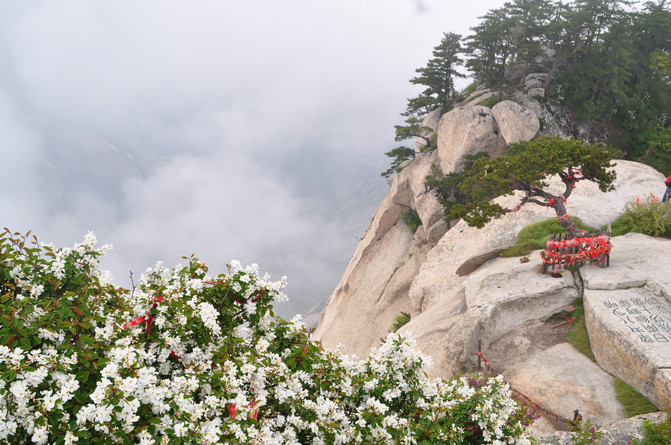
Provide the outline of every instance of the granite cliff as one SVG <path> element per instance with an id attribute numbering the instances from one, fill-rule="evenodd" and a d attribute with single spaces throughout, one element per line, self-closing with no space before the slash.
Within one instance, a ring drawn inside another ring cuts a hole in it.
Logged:
<path id="1" fill-rule="evenodd" d="M 528 262 L 498 256 L 503 249 L 515 243 L 518 232 L 526 225 L 554 217 L 554 211 L 531 204 L 477 229 L 456 221 L 449 230 L 436 197 L 425 185 L 425 179 L 435 164 L 444 172 L 459 171 L 463 156 L 484 150 L 497 157 L 515 142 L 547 134 L 590 139 L 590 129 L 577 126 L 565 118 L 565 114 L 537 100 L 543 94 L 537 74 L 527 76 L 524 90 L 490 108 L 480 104 L 492 94 L 485 90 L 477 91 L 465 102 L 441 116 L 438 111 L 428 115 L 423 124 L 436 134 L 437 150 L 426 151 L 418 141 L 415 159 L 395 176 L 386 195 L 375 212 L 341 280 L 325 305 L 315 336 L 328 349 L 343 343 L 345 353 L 364 356 L 387 334 L 396 316 L 406 311 L 412 320 L 400 329 L 416 338 L 422 351 L 431 355 L 436 365 L 432 374 L 448 377 L 460 369 L 478 367 L 479 350 L 487 356 L 490 372 L 503 374 L 514 388 L 534 403 L 563 418 L 570 418 L 578 408 L 586 420 L 603 426 L 624 419 L 624 413 L 615 396 L 612 382 L 615 377 L 626 381 L 662 409 L 671 407 L 671 281 L 662 269 L 671 262 L 671 241 L 635 234 L 612 238 L 611 266 L 604 268 L 589 264 L 574 273 L 564 269 L 557 278 L 542 274 L 539 252 L 533 252 Z M 567 203 L 568 212 L 592 227 L 602 227 L 615 219 L 628 201 L 662 192 L 663 174 L 638 162 L 616 161 L 615 190 L 604 194 L 588 180 L 580 183 Z M 557 327 L 546 320 L 567 309 L 582 295 L 585 303 L 586 322 L 596 361 L 591 361 L 566 342 L 567 324 Z M 400 217 L 405 208 L 416 211 L 422 223 L 413 234 Z M 547 420 L 536 427 L 542 432 L 551 432 L 557 427 Z M 498 198 L 504 207 L 513 207 L 517 201 L 511 196 Z M 560 191 L 562 185 L 556 177 L 550 185 Z"/>

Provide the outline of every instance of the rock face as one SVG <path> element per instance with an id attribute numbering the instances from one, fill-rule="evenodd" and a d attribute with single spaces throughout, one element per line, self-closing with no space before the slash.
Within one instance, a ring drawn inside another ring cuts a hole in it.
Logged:
<path id="1" fill-rule="evenodd" d="M 412 310 L 413 319 L 400 331 L 410 333 L 417 339 L 418 346 L 442 366 L 434 370 L 435 375 L 449 375 L 463 367 L 475 368 L 477 364 L 479 343 L 494 371 L 501 372 L 514 363 L 528 357 L 539 349 L 545 349 L 563 340 L 544 320 L 570 306 L 578 294 L 571 275 L 566 273 L 561 279 L 550 279 L 539 273 L 537 262 L 520 263 L 519 258 L 488 258 L 486 264 L 466 276 L 460 276 L 454 271 L 440 280 L 426 279 L 438 271 L 447 272 L 448 264 L 433 265 L 430 272 L 423 266 L 417 278 L 412 283 L 410 295 L 416 301 L 421 301 L 422 311 Z M 433 249 L 425 264 L 438 259 L 434 255 L 448 246 L 442 242 L 453 237 L 446 236 L 441 241 L 440 246 Z M 511 349 L 517 351 L 513 357 L 510 353 Z M 458 231 L 457 227 L 448 232 Z"/>
<path id="2" fill-rule="evenodd" d="M 347 353 L 362 355 L 367 354 L 371 346 L 379 342 L 379 338 L 385 336 L 395 317 L 408 309 L 407 295 L 410 284 L 415 277 L 428 252 L 447 230 L 447 225 L 441 216 L 439 203 L 433 193 L 428 193 L 423 183 L 424 179 L 431 171 L 431 167 L 437 160 L 436 151 L 418 154 L 414 162 L 395 176 L 390 187 L 390 191 L 378 207 L 339 285 L 329 298 L 326 308 L 322 313 L 316 334 L 325 346 L 333 348 L 339 343 L 347 344 Z M 422 221 L 422 224 L 414 234 L 400 218 L 402 210 L 415 210 Z M 358 304 L 353 304 L 353 295 Z"/>
<path id="3" fill-rule="evenodd" d="M 422 131 L 422 136 L 430 138 L 434 136 L 437 132 L 440 121 L 442 109 L 439 108 L 430 112 L 422 122 L 420 127 L 424 127 L 425 131 Z M 416 153 L 423 152 L 427 146 L 427 142 L 424 138 L 418 137 L 416 141 L 414 149 Z"/>
<path id="4" fill-rule="evenodd" d="M 585 286 L 584 297 L 586 323 L 594 355 L 601 368 L 628 383 L 651 400 L 659 409 L 671 408 L 671 276 L 668 271 L 668 266 L 671 262 L 671 240 L 661 240 L 638 234 L 628 234 L 613 241 L 612 258 L 616 259 L 608 269 L 584 268 L 583 277 Z"/>
<path id="5" fill-rule="evenodd" d="M 535 113 L 519 104 L 509 100 L 505 100 L 496 104 L 491 111 L 494 118 L 499 128 L 501 135 L 507 144 L 511 145 L 517 142 L 530 140 L 534 138 L 540 128 L 540 122 L 538 117 Z"/>
<path id="6" fill-rule="evenodd" d="M 640 441 L 644 440 L 643 423 L 645 420 L 653 424 L 658 424 L 664 422 L 667 416 L 665 412 L 659 412 L 635 416 L 609 424 L 600 429 L 604 436 L 594 445 L 614 445 L 627 444 L 631 443 L 633 439 Z M 538 444 L 549 445 L 571 445 L 576 443 L 575 438 L 576 433 L 564 431 L 559 431 L 550 436 L 542 437 L 538 439 Z"/>
<path id="7" fill-rule="evenodd" d="M 615 359 L 633 351 L 633 345 L 600 347 L 596 364 L 586 362 L 565 344 L 568 325 L 558 326 L 548 322 L 558 312 L 568 309 L 583 289 L 596 345 L 598 333 L 603 331 L 604 343 L 616 328 L 595 324 L 602 317 L 592 310 L 605 290 L 601 282 L 648 283 L 650 269 L 660 270 L 671 262 L 669 245 L 661 246 L 657 267 L 647 263 L 631 268 L 618 266 L 636 264 L 632 256 L 652 247 L 639 247 L 640 236 L 613 238 L 612 266 L 606 269 L 585 265 L 577 275 L 563 269 L 558 279 L 542 274 L 539 252 L 531 253 L 529 262 L 520 262 L 519 258 L 501 258 L 498 253 L 514 243 L 520 230 L 528 224 L 555 217 L 554 211 L 531 203 L 478 229 L 459 222 L 448 230 L 436 197 L 423 185 L 434 164 L 446 172 L 459 171 L 463 155 L 485 150 L 493 156 L 503 153 L 510 142 L 534 137 L 539 130 L 532 108 L 503 103 L 495 113 L 480 105 L 459 107 L 443 115 L 437 128 L 438 149 L 418 153 L 414 161 L 394 177 L 388 193 L 375 213 L 341 281 L 324 308 L 315 336 L 328 349 L 342 343 L 346 354 L 366 355 L 388 332 L 396 316 L 405 311 L 413 316 L 400 332 L 411 333 L 424 353 L 431 355 L 436 366 L 431 374 L 446 377 L 463 368 L 477 368 L 480 349 L 490 363 L 489 371 L 508 375 L 520 392 L 552 406 L 560 417 L 571 418 L 574 408 L 590 416 L 586 420 L 606 423 L 622 418 L 608 383 L 607 373 L 623 379 L 663 407 L 669 369 L 664 354 L 644 365 L 647 373 L 628 369 Z M 614 167 L 617 174 L 614 192 L 603 193 L 589 181 L 580 181 L 567 203 L 568 213 L 594 227 L 602 227 L 618 217 L 626 202 L 662 191 L 663 175 L 649 167 L 629 161 L 618 161 Z M 415 210 L 423 223 L 413 234 L 399 217 L 404 210 Z M 552 375 L 544 386 L 534 384 L 533 369 L 542 364 L 552 364 Z M 649 288 L 657 299 L 669 298 L 669 284 L 661 279 Z M 513 208 L 519 201 L 517 195 L 497 198 L 502 207 Z M 549 190 L 559 193 L 564 188 L 558 178 L 551 178 Z M 578 392 L 565 389 L 572 378 L 581 382 Z M 565 398 L 548 396 L 554 392 L 568 394 Z M 617 284 L 618 291 L 632 285 Z M 632 297 L 612 296 L 612 300 Z"/>
<path id="8" fill-rule="evenodd" d="M 438 149 L 440 160 L 440 166 L 443 172 L 459 171 L 463 164 L 463 157 L 481 151 L 487 151 L 491 157 L 501 156 L 507 146 L 504 139 L 500 135 L 496 122 L 489 108 L 480 105 L 460 108 L 456 108 L 442 116 L 438 131 Z"/>
<path id="9" fill-rule="evenodd" d="M 529 73 L 525 78 L 524 82 L 524 86 L 528 95 L 532 97 L 545 97 L 545 90 L 544 85 L 547 78 L 547 73 Z"/>
<path id="10" fill-rule="evenodd" d="M 567 343 L 561 343 L 507 369 L 503 375 L 513 388 L 524 387 L 524 395 L 539 405 L 569 420 L 574 419 L 571 415 L 577 408 L 583 417 L 598 425 L 606 425 L 622 419 L 625 415 L 616 397 L 613 384 L 614 378 L 605 372 L 595 363 Z"/>

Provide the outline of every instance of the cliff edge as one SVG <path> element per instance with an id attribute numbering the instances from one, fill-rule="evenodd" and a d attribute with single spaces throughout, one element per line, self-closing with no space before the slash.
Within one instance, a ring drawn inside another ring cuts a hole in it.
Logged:
<path id="1" fill-rule="evenodd" d="M 605 268 L 588 264 L 575 273 L 564 269 L 557 278 L 542 274 L 539 252 L 533 252 L 525 264 L 518 258 L 501 258 L 498 253 L 515 243 L 518 232 L 527 225 L 556 216 L 552 210 L 531 204 L 477 229 L 460 221 L 448 228 L 436 197 L 424 184 L 434 165 L 446 173 L 460 170 L 462 156 L 484 150 L 497 157 L 513 143 L 549 133 L 565 135 L 566 124 L 549 118 L 548 111 L 526 93 L 496 104 L 492 109 L 482 106 L 477 98 L 489 97 L 479 91 L 478 96 L 438 118 L 434 112 L 423 123 L 437 134 L 438 148 L 424 152 L 418 143 L 416 158 L 393 178 L 389 191 L 376 210 L 340 282 L 324 308 L 315 336 L 329 350 L 343 343 L 345 353 L 365 356 L 387 334 L 396 317 L 406 311 L 412 318 L 400 331 L 413 334 L 423 352 L 431 355 L 435 364 L 433 375 L 447 377 L 464 368 L 475 369 L 485 355 L 492 373 L 502 373 L 519 393 L 561 418 L 571 418 L 576 408 L 591 422 L 604 426 L 625 418 L 611 384 L 615 376 L 632 385 L 660 408 L 671 408 L 671 281 L 661 268 L 671 263 L 671 241 L 633 234 L 612 239 L 611 267 Z M 568 213 L 593 227 L 602 227 L 615 219 L 628 201 L 659 193 L 664 175 L 643 164 L 620 160 L 615 163 L 615 190 L 604 194 L 589 180 L 580 183 L 567 202 Z M 585 302 L 586 323 L 597 362 L 592 362 L 565 342 L 568 324 L 559 327 L 547 322 L 553 315 L 568 309 L 581 295 Z M 404 209 L 416 211 L 422 223 L 413 233 L 400 217 Z M 497 198 L 505 208 L 517 204 L 515 196 Z M 563 189 L 559 178 L 551 178 L 551 188 Z M 549 432 L 556 428 L 549 422 L 537 426 Z"/>

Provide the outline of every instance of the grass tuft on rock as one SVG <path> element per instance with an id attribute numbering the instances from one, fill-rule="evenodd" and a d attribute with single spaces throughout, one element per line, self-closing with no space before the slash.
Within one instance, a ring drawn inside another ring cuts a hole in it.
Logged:
<path id="1" fill-rule="evenodd" d="M 631 417 L 642 414 L 645 414 L 658 411 L 658 409 L 645 397 L 624 381 L 616 378 L 614 383 L 616 396 L 623 407 L 626 416 Z"/>
<path id="2" fill-rule="evenodd" d="M 528 225 L 521 230 L 518 235 L 516 244 L 504 250 L 501 254 L 502 257 L 511 257 L 528 255 L 533 250 L 538 250 L 546 248 L 547 240 L 554 234 L 565 235 L 566 231 L 559 223 L 556 218 L 549 218 L 549 219 Z M 579 228 L 583 230 L 593 232 L 597 230 L 583 223 L 577 218 L 572 218 Z"/>
<path id="3" fill-rule="evenodd" d="M 392 325 L 390 329 L 391 332 L 396 332 L 403 326 L 409 322 L 411 318 L 410 314 L 405 312 L 401 312 L 401 314 L 395 317 L 394 323 Z"/>
<path id="4" fill-rule="evenodd" d="M 644 438 L 642 442 L 640 442 L 634 439 L 633 444 L 636 445 L 650 445 L 671 444 L 671 410 L 666 411 L 666 420 L 658 424 L 654 424 L 647 420 L 643 421 Z"/>
<path id="5" fill-rule="evenodd" d="M 567 334 L 567 340 L 569 343 L 594 362 L 596 361 L 591 349 L 589 338 L 585 323 L 583 300 L 581 296 L 574 302 L 575 308 L 574 317 L 569 331 Z"/>

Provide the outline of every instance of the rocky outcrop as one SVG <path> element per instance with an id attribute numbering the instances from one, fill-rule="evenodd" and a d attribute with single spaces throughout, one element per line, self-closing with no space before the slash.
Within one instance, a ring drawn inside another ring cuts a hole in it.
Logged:
<path id="1" fill-rule="evenodd" d="M 540 127 L 540 122 L 538 117 L 535 113 L 519 104 L 509 100 L 505 100 L 494 105 L 491 111 L 500 131 L 500 133 L 508 146 L 518 142 L 532 140 L 536 135 Z"/>
<path id="2" fill-rule="evenodd" d="M 340 283 L 329 299 L 320 319 L 316 335 L 326 347 L 334 347 L 339 343 L 346 344 L 346 352 L 363 355 L 386 334 L 395 317 L 402 312 L 412 312 L 412 300 L 408 298 L 409 289 L 426 257 L 447 231 L 447 225 L 442 216 L 442 209 L 435 195 L 425 187 L 425 178 L 432 173 L 433 166 L 437 166 L 448 172 L 460 168 L 459 158 L 450 152 L 459 151 L 462 155 L 487 149 L 493 157 L 501 154 L 507 146 L 489 109 L 485 107 L 478 106 L 456 109 L 444 115 L 436 124 L 440 111 L 431 112 L 422 123 L 422 127 L 438 130 L 438 149 L 417 153 L 415 159 L 393 178 L 389 192 L 376 211 Z M 399 219 L 403 209 L 415 210 L 423 223 L 413 235 Z M 474 268 L 491 257 L 490 252 L 484 252 L 484 258 L 471 258 L 460 270 L 463 275 L 470 268 Z M 511 117 L 506 125 L 516 125 Z M 457 139 L 460 133 L 466 133 L 466 137 Z"/>
<path id="3" fill-rule="evenodd" d="M 667 268 L 671 262 L 671 240 L 657 239 L 639 234 L 628 234 L 613 241 L 611 266 L 607 269 L 587 268 L 583 270 L 585 317 L 593 352 L 599 366 L 609 373 L 628 383 L 662 409 L 671 408 L 671 276 Z"/>
<path id="4" fill-rule="evenodd" d="M 578 295 L 571 275 L 566 275 L 559 279 L 550 279 L 539 273 L 538 262 L 521 263 L 518 258 L 501 258 L 495 257 L 468 276 L 461 277 L 456 274 L 453 266 L 435 264 L 431 273 L 423 266 L 411 287 L 410 296 L 416 300 L 421 291 L 422 312 L 413 311 L 413 318 L 401 331 L 413 334 L 421 350 L 431 355 L 437 366 L 432 372 L 436 375 L 449 375 L 464 367 L 473 369 L 477 366 L 479 345 L 488 358 L 493 371 L 499 372 L 539 351 L 565 341 L 561 331 L 557 331 L 544 321 L 552 315 L 568 308 Z M 438 246 L 431 251 L 426 263 L 435 261 L 436 248 L 446 252 L 447 242 L 453 238 L 446 235 Z M 433 275 L 429 281 L 425 279 L 438 268 L 442 269 L 447 275 Z M 452 250 L 455 257 L 464 256 Z M 459 233 L 457 227 L 450 232 Z M 448 267 L 453 273 L 447 274 Z"/>
<path id="5" fill-rule="evenodd" d="M 417 152 L 416 159 L 394 177 L 388 194 L 377 209 L 341 281 L 327 303 L 315 335 L 327 349 L 342 343 L 346 354 L 366 355 L 386 335 L 396 316 L 405 311 L 413 317 L 400 331 L 412 334 L 422 351 L 432 356 L 435 366 L 433 376 L 447 376 L 463 368 L 477 368 L 479 351 L 488 357 L 491 372 L 505 373 L 519 391 L 553 407 L 561 417 L 570 418 L 577 407 L 593 422 L 607 423 L 623 416 L 612 399 L 612 387 L 597 383 L 611 381 L 607 374 L 621 378 L 662 406 L 668 369 L 665 358 L 645 364 L 648 374 L 615 370 L 622 367 L 615 359 L 634 350 L 630 344 L 623 348 L 601 347 L 596 364 L 586 362 L 565 344 L 568 325 L 558 326 L 548 323 L 554 314 L 566 309 L 584 292 L 589 324 L 603 318 L 594 310 L 604 290 L 596 283 L 616 273 L 622 283 L 648 283 L 650 265 L 619 269 L 617 264 L 636 264 L 631 254 L 649 248 L 630 243 L 629 237 L 613 238 L 612 267 L 605 269 L 589 265 L 581 269 L 582 278 L 564 270 L 557 279 L 542 274 L 539 252 L 532 253 L 528 262 L 498 256 L 501 251 L 514 243 L 520 230 L 528 224 L 555 217 L 554 211 L 531 203 L 478 229 L 459 222 L 448 230 L 437 199 L 425 186 L 425 178 L 437 165 L 445 172 L 459 171 L 463 156 L 484 150 L 497 157 L 511 143 L 533 137 L 540 131 L 537 113 L 531 108 L 503 101 L 495 111 L 480 105 L 456 108 L 442 116 L 437 127 L 437 149 Z M 626 202 L 660 191 L 663 175 L 648 166 L 628 161 L 617 161 L 614 167 L 617 175 L 614 192 L 602 193 L 593 182 L 580 181 L 567 203 L 568 213 L 594 227 L 603 227 L 620 215 Z M 399 217 L 404 209 L 416 210 L 423 224 L 412 234 Z M 552 373 L 544 387 L 531 384 L 533 368 L 552 364 Z M 615 343 L 607 337 L 616 334 L 615 328 L 594 324 L 589 333 L 605 331 L 603 342 Z M 668 299 L 668 285 L 661 281 L 647 290 Z M 518 195 L 496 198 L 503 207 L 512 208 L 520 201 Z M 564 188 L 558 178 L 550 178 L 548 190 L 559 194 Z M 660 249 L 658 264 L 670 264 L 668 245 Z M 581 382 L 577 391 L 566 390 L 571 379 Z M 566 397 L 547 396 L 556 392 Z"/>
<path id="6" fill-rule="evenodd" d="M 624 418 L 624 413 L 615 393 L 613 377 L 601 369 L 598 365 L 567 343 L 560 343 L 510 367 L 505 371 L 504 376 L 513 388 L 524 388 L 524 395 L 535 403 L 560 417 L 550 419 L 546 416 L 541 419 L 547 422 L 557 422 L 564 419 L 572 420 L 574 411 L 578 409 L 580 414 L 594 424 L 607 425 Z M 537 422 L 534 424 L 536 437 L 543 422 Z M 551 425 L 546 431 L 551 432 L 555 425 Z"/>
<path id="7" fill-rule="evenodd" d="M 425 138 L 435 138 L 436 133 L 437 133 L 443 109 L 439 108 L 429 112 L 421 124 L 421 135 L 424 137 L 417 137 L 414 148 L 416 153 L 422 153 L 427 147 L 427 142 Z"/>
<path id="8" fill-rule="evenodd" d="M 545 90 L 544 85 L 547 78 L 547 73 L 530 73 L 525 77 L 524 81 L 524 85 L 527 95 L 533 98 L 541 98 L 545 97 Z"/>
<path id="9" fill-rule="evenodd" d="M 507 146 L 499 131 L 498 127 L 490 109 L 483 106 L 472 106 L 468 107 L 456 108 L 442 116 L 438 132 L 438 148 L 440 160 L 440 166 L 443 172 L 459 171 L 463 164 L 463 157 L 481 151 L 487 151 L 492 158 L 503 154 Z"/>
<path id="10" fill-rule="evenodd" d="M 666 421 L 667 414 L 663 412 L 659 412 L 635 416 L 627 419 L 617 421 L 599 428 L 603 435 L 594 445 L 624 445 L 632 443 L 632 440 L 642 441 L 644 437 L 643 427 L 643 423 L 647 421 L 654 425 Z M 571 445 L 576 443 L 575 438 L 576 434 L 568 431 L 560 431 L 553 434 L 538 439 L 538 444 L 549 445 Z"/>
<path id="11" fill-rule="evenodd" d="M 412 287 L 409 295 L 415 313 L 422 312 L 432 305 L 434 300 L 447 294 L 452 286 L 459 285 L 464 269 L 469 269 L 490 259 L 503 249 L 514 244 L 518 232 L 526 225 L 554 217 L 554 212 L 546 208 L 531 204 L 523 207 L 519 212 L 510 213 L 499 219 L 491 222 L 481 229 L 470 227 L 462 221 L 446 233 L 429 255 Z M 603 227 L 620 214 L 626 202 L 645 196 L 660 183 L 661 174 L 650 167 L 629 161 L 619 161 L 614 165 L 617 176 L 614 192 L 602 193 L 595 184 L 588 181 L 580 182 L 567 203 L 568 212 L 592 227 Z M 512 208 L 519 200 L 514 196 L 498 198 L 498 202 L 505 208 Z M 552 178 L 548 190 L 557 193 L 562 190 L 562 183 L 556 178 Z"/>

